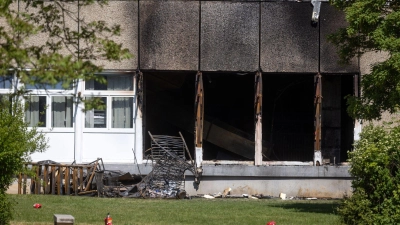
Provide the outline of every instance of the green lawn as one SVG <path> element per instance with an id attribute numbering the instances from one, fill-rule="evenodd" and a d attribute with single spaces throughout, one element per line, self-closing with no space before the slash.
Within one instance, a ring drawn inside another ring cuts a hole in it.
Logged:
<path id="1" fill-rule="evenodd" d="M 340 202 L 331 200 L 291 200 L 269 199 L 201 199 L 197 198 L 188 200 L 144 199 L 114 198 L 81 197 L 77 196 L 23 195 L 10 195 L 12 200 L 16 202 L 14 225 L 48 225 L 53 224 L 53 214 L 69 214 L 75 217 L 75 224 L 104 224 L 104 219 L 109 211 L 115 225 L 152 224 L 201 224 L 205 225 L 213 224 L 217 225 L 226 224 L 257 224 L 264 225 L 269 221 L 273 220 L 279 225 L 325 225 L 331 225 L 338 224 L 338 217 L 334 212 Z M 37 209 L 33 208 L 34 203 L 41 203 L 43 208 Z"/>

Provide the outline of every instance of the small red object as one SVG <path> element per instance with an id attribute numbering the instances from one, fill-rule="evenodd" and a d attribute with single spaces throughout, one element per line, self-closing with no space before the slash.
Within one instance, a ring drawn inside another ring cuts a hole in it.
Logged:
<path id="1" fill-rule="evenodd" d="M 270 221 L 265 225 L 276 225 L 276 222 L 274 221 Z"/>
<path id="2" fill-rule="evenodd" d="M 36 203 L 32 206 L 35 208 L 41 208 L 43 206 L 41 204 L 37 203 Z"/>
<path id="3" fill-rule="evenodd" d="M 105 223 L 105 225 L 112 225 L 112 219 L 109 213 L 108 213 L 107 217 L 104 219 Z"/>

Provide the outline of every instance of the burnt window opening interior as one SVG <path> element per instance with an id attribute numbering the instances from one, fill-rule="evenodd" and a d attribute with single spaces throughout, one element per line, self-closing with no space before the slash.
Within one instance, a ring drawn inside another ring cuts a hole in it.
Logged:
<path id="1" fill-rule="evenodd" d="M 313 158 L 314 134 L 314 107 L 313 103 L 314 97 L 314 76 L 301 74 L 287 75 L 278 74 L 274 75 L 263 75 L 263 141 L 267 142 L 268 152 L 264 153 L 263 160 L 284 161 L 311 161 Z"/>
<path id="2" fill-rule="evenodd" d="M 314 98 L 315 94 L 313 74 L 263 74 L 263 114 L 262 123 L 264 160 L 285 161 L 312 161 L 314 144 Z M 255 73 L 249 73 L 240 75 L 236 73 L 209 73 L 203 72 L 204 96 L 204 112 L 205 116 L 203 134 L 203 160 L 228 160 L 249 161 L 254 160 L 254 135 L 255 131 L 254 116 L 254 85 Z M 161 135 L 179 136 L 179 131 L 183 134 L 191 154 L 194 158 L 194 105 L 196 72 L 168 72 L 150 71 L 144 72 L 145 92 L 144 150 L 150 149 L 150 139 L 147 134 L 147 130 L 154 134 Z M 323 75 L 322 132 L 322 145 L 323 157 L 331 159 L 332 164 L 335 156 L 336 163 L 347 160 L 346 152 L 350 149 L 353 142 L 353 120 L 347 115 L 346 110 L 345 96 L 353 93 L 352 75 Z M 339 124 L 332 125 L 332 121 L 339 121 Z M 151 152 L 147 151 L 145 157 Z"/>
<path id="3" fill-rule="evenodd" d="M 145 96 L 144 101 L 144 144 L 145 158 L 150 157 L 151 151 L 145 151 L 151 148 L 151 140 L 148 134 L 148 131 L 155 135 L 179 136 L 179 132 L 181 132 L 184 138 L 192 156 L 194 157 L 194 85 L 196 72 L 158 72 L 143 72 L 144 86 L 144 92 Z"/>
<path id="4" fill-rule="evenodd" d="M 354 120 L 346 113 L 347 106 L 345 96 L 349 95 L 353 95 L 354 80 L 352 74 L 338 75 L 322 75 L 322 94 L 323 98 L 322 103 L 322 138 L 321 143 L 323 159 L 329 159 L 331 163 L 336 163 L 344 162 L 348 159 L 347 151 L 351 150 L 354 138 Z"/>

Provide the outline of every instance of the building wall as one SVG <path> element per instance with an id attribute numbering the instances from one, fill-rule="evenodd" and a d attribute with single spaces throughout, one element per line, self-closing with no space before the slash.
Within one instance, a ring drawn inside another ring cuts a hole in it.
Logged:
<path id="1" fill-rule="evenodd" d="M 350 65 L 343 66 L 336 63 L 338 58 L 332 45 L 325 38 L 344 24 L 343 15 L 327 3 L 322 3 L 319 23 L 315 27 L 310 24 L 312 9 L 309 2 L 296 2 L 242 1 L 185 1 L 169 0 L 165 1 L 151 0 L 111 0 L 108 5 L 102 8 L 96 5 L 79 9 L 72 2 L 70 7 L 88 22 L 95 20 L 103 20 L 111 24 L 120 24 L 122 28 L 121 36 L 114 39 L 130 49 L 134 58 L 116 63 L 100 61 L 96 62 L 107 70 L 132 71 L 139 69 L 145 72 L 153 70 L 218 71 L 252 72 L 262 69 L 266 74 L 273 73 L 359 73 L 359 66 L 356 60 Z M 133 161 L 132 148 L 134 148 L 138 159 L 142 161 L 142 124 L 141 111 L 134 129 L 127 132 L 88 132 L 83 128 L 84 114 L 78 113 L 77 119 L 78 136 L 53 130 L 44 130 L 50 139 L 50 148 L 46 153 L 33 155 L 33 160 L 55 157 L 64 161 L 77 160 L 81 162 L 91 161 L 100 156 L 110 162 L 128 162 Z M 69 20 L 68 24 L 75 29 L 80 25 Z M 62 145 L 60 140 L 67 140 L 68 144 Z M 69 149 L 73 140 L 74 150 Z M 39 37 L 31 42 L 41 41 Z M 115 152 L 122 155 L 116 157 Z M 134 97 L 134 92 L 128 94 Z"/>

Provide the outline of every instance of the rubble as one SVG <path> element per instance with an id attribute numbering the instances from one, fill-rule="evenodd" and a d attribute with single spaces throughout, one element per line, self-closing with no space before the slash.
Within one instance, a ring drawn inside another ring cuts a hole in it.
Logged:
<path id="1" fill-rule="evenodd" d="M 152 148 L 157 148 L 157 159 L 156 163 L 153 167 L 152 171 L 137 184 L 130 187 L 119 195 L 126 197 L 160 198 L 186 198 L 186 192 L 184 189 L 184 174 L 186 170 L 191 171 L 195 176 L 197 181 L 199 176 L 194 163 L 187 148 L 186 144 L 181 134 L 180 140 L 176 137 L 166 136 L 154 136 L 149 132 L 152 142 Z M 184 155 L 185 150 L 190 155 L 191 163 L 186 162 Z"/>

